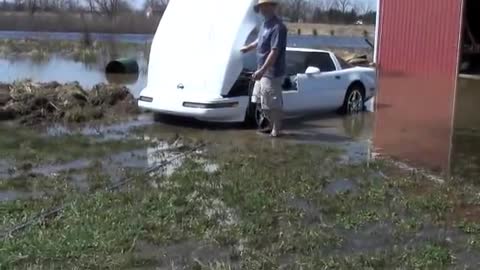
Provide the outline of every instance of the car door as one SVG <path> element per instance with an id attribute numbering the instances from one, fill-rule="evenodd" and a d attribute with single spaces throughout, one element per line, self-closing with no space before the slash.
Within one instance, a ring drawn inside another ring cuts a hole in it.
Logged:
<path id="1" fill-rule="evenodd" d="M 311 66 L 319 68 L 321 72 L 309 74 L 300 74 L 298 77 L 298 88 L 301 95 L 305 111 L 313 112 L 320 111 L 330 110 L 338 108 L 344 95 L 345 90 L 343 84 L 342 74 L 337 69 L 329 53 L 325 52 L 310 52 L 307 59 L 307 66 Z"/>
<path id="2" fill-rule="evenodd" d="M 299 90 L 298 85 L 298 75 L 304 73 L 306 69 L 306 59 L 307 55 L 303 52 L 291 50 L 287 50 L 286 55 L 286 74 L 283 85 L 282 84 L 284 106 L 283 107 L 284 112 L 291 115 L 294 115 L 298 113 L 302 113 L 305 109 L 304 102 L 304 98 Z"/>

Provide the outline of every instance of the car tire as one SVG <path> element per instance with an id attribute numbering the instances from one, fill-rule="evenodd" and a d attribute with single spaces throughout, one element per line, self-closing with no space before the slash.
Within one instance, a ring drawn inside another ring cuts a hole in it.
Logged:
<path id="1" fill-rule="evenodd" d="M 261 105 L 258 103 L 249 102 L 249 106 L 247 109 L 246 123 L 248 127 L 254 128 L 262 130 L 265 129 L 270 126 L 270 123 L 268 118 L 266 117 L 261 109 Z"/>
<path id="2" fill-rule="evenodd" d="M 345 96 L 343 104 L 340 110 L 342 114 L 351 115 L 353 115 L 361 112 L 365 110 L 365 91 L 364 86 L 358 83 L 350 86 Z"/>
<path id="3" fill-rule="evenodd" d="M 266 128 L 270 125 L 269 121 L 265 116 L 261 109 L 261 107 L 260 103 L 257 103 L 251 102 L 252 98 L 253 90 L 254 86 L 254 82 L 252 82 L 249 86 L 248 92 L 249 104 L 246 111 L 245 124 L 248 128 L 255 128 L 261 130 Z"/>

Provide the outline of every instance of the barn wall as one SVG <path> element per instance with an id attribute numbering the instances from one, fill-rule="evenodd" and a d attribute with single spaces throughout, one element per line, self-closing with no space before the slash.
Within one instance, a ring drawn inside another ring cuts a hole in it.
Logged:
<path id="1" fill-rule="evenodd" d="M 383 0 L 380 4 L 379 40 L 378 57 L 379 92 L 376 108 L 377 113 L 374 144 L 381 152 L 406 161 L 441 171 L 448 169 L 451 140 L 453 112 L 459 53 L 459 35 L 461 27 L 462 0 Z"/>

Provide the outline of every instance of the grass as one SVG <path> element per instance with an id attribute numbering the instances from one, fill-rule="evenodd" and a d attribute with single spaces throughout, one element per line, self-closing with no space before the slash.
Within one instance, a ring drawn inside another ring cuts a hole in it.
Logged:
<path id="1" fill-rule="evenodd" d="M 181 266 L 205 269 L 277 269 L 282 266 L 307 269 L 370 269 L 404 267 L 411 269 L 443 269 L 458 263 L 453 258 L 460 249 L 439 239 L 420 239 L 409 245 L 418 231 L 431 222 L 436 229 L 461 220 L 449 214 L 463 197 L 455 195 L 468 191 L 455 189 L 455 185 L 440 186 L 420 177 L 400 173 L 390 168 L 388 163 L 378 162 L 368 165 L 345 165 L 337 163 L 338 150 L 319 146 L 304 146 L 281 143 L 274 145 L 258 140 L 245 145 L 241 142 L 227 143 L 228 139 L 211 140 L 205 132 L 197 131 L 182 138 L 185 143 L 207 141 L 209 151 L 199 155 L 219 165 L 219 170 L 212 173 L 204 171 L 202 166 L 192 158 L 185 161 L 182 167 L 169 177 L 159 175 L 148 177 L 138 175 L 133 183 L 120 192 L 112 193 L 98 189 L 90 196 L 71 191 L 59 199 L 49 198 L 33 201 L 2 203 L 3 224 L 11 224 L 30 216 L 36 211 L 63 201 L 73 202 L 61 214 L 2 242 L 0 246 L 0 268 L 44 267 L 49 269 L 64 268 L 102 268 L 123 269 L 136 267 Z M 326 195 L 325 188 L 335 180 L 349 178 L 358 185 L 358 191 Z M 151 136 L 171 139 L 175 135 L 148 128 L 142 131 Z M 460 228 L 471 236 L 478 237 L 479 231 L 475 224 L 469 223 Z M 376 225 L 390 230 L 377 229 L 375 238 L 367 232 Z M 385 180 L 377 175 L 381 170 L 391 178 Z M 354 239 L 363 239 L 360 247 L 353 243 Z M 470 186 L 468 192 L 478 192 L 478 187 Z M 98 180 L 98 187 L 109 183 Z M 93 146 L 83 147 L 85 154 Z M 388 239 L 386 245 L 377 239 Z M 452 241 L 465 241 L 460 238 Z"/>
<path id="2" fill-rule="evenodd" d="M 20 164 L 23 163 L 35 164 L 42 163 L 49 163 L 75 160 L 83 157 L 88 158 L 100 157 L 115 151 L 124 151 L 134 149 L 148 144 L 144 142 L 136 140 L 110 141 L 100 142 L 90 137 L 78 135 L 70 135 L 53 138 L 39 134 L 38 130 L 22 128 L 15 129 L 0 127 L 0 150 L 3 159 L 7 159 L 14 160 Z"/>

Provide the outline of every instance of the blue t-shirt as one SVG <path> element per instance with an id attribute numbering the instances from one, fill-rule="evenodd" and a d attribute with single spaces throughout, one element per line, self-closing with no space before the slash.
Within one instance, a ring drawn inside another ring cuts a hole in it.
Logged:
<path id="1" fill-rule="evenodd" d="M 260 28 L 257 49 L 257 65 L 259 69 L 264 65 L 271 50 L 275 48 L 278 50 L 278 54 L 277 58 L 275 62 L 265 73 L 264 77 L 273 78 L 280 77 L 285 75 L 286 65 L 285 60 L 285 56 L 287 41 L 287 28 L 278 17 L 274 16 L 274 17 L 266 21 L 262 24 Z"/>

